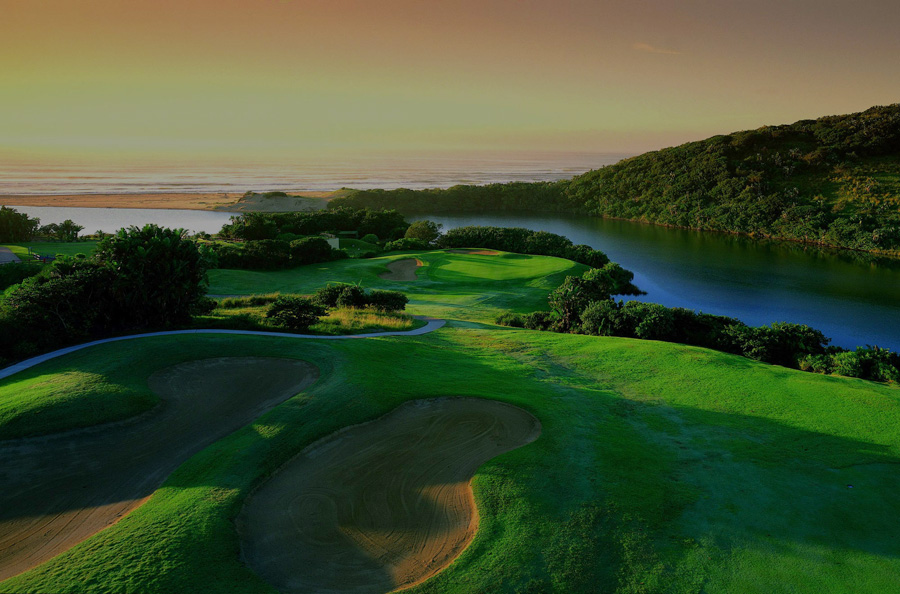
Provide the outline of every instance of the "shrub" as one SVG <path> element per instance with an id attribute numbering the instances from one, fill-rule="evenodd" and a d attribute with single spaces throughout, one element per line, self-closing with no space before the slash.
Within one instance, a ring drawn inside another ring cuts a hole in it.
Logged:
<path id="1" fill-rule="evenodd" d="M 405 238 L 412 239 L 417 239 L 428 245 L 435 241 L 440 235 L 440 230 L 443 226 L 427 219 L 413 222 L 406 231 Z"/>
<path id="2" fill-rule="evenodd" d="M 296 266 L 322 262 L 336 259 L 333 253 L 335 250 L 328 244 L 327 240 L 321 237 L 306 237 L 304 238 L 295 240 L 290 243 L 290 253 L 291 265 Z"/>
<path id="3" fill-rule="evenodd" d="M 266 317 L 277 325 L 293 331 L 300 331 L 307 330 L 311 325 L 316 323 L 325 313 L 325 308 L 316 304 L 309 299 L 298 297 L 279 297 L 269 307 L 266 313 Z"/>
<path id="4" fill-rule="evenodd" d="M 506 312 L 497 317 L 496 322 L 499 325 L 518 328 L 524 328 L 525 321 L 522 315 L 510 312 Z"/>
<path id="5" fill-rule="evenodd" d="M 368 302 L 367 296 L 362 288 L 357 285 L 344 285 L 337 297 L 335 305 L 340 308 L 361 308 L 366 306 Z"/>
<path id="6" fill-rule="evenodd" d="M 384 312 L 392 312 L 404 310 L 409 300 L 407 296 L 401 292 L 384 290 L 372 290 L 366 297 L 367 305 Z"/>
<path id="7" fill-rule="evenodd" d="M 384 252 L 399 251 L 417 251 L 429 249 L 428 245 L 420 239 L 410 238 L 403 238 L 389 242 L 384 245 Z"/>
<path id="8" fill-rule="evenodd" d="M 0 265 L 0 291 L 19 283 L 28 278 L 39 274 L 43 268 L 41 264 L 29 262 L 22 262 L 24 263 Z"/>
<path id="9" fill-rule="evenodd" d="M 366 235 L 361 238 L 361 241 L 368 243 L 375 244 L 379 243 L 379 239 L 377 235 L 371 233 Z"/>
<path id="10" fill-rule="evenodd" d="M 312 296 L 311 300 L 318 305 L 328 308 L 332 308 L 336 307 L 338 298 L 347 284 L 343 283 L 336 283 L 334 284 L 330 284 L 317 290 Z"/>
<path id="11" fill-rule="evenodd" d="M 551 312 L 537 311 L 526 315 L 524 318 L 524 327 L 528 329 L 537 330 L 552 330 L 558 323 L 556 316 Z"/>

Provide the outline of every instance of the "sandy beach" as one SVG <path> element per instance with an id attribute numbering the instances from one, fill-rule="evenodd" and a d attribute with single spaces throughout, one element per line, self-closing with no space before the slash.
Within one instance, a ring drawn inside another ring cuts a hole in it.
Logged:
<path id="1" fill-rule="evenodd" d="M 240 212 L 282 212 L 302 210 L 314 210 L 324 208 L 330 199 L 347 194 L 345 190 L 331 191 L 288 191 L 289 197 L 272 197 L 266 198 L 261 194 L 254 194 L 247 196 L 243 193 L 133 193 L 54 195 L 0 195 L 0 205 L 9 206 L 116 208 L 209 210 Z"/>

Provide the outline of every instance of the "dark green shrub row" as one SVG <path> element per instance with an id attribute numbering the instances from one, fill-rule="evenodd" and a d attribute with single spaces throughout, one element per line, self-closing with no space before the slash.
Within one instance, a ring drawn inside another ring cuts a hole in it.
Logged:
<path id="1" fill-rule="evenodd" d="M 371 307 L 385 312 L 402 311 L 409 301 L 405 294 L 396 291 L 374 290 L 367 292 L 358 285 L 337 283 L 329 285 L 316 291 L 311 299 L 313 303 L 327 308 L 342 307 L 360 308 Z"/>
<path id="2" fill-rule="evenodd" d="M 270 239 L 247 241 L 240 244 L 211 244 L 211 248 L 215 255 L 218 268 L 223 268 L 252 270 L 271 270 L 292 268 L 303 265 L 347 258 L 347 254 L 340 250 L 333 249 L 323 237 L 306 237 L 290 242 Z"/>
<path id="3" fill-rule="evenodd" d="M 19 283 L 28 278 L 38 274 L 44 269 L 41 264 L 34 262 L 24 262 L 20 263 L 0 265 L 0 292 L 11 286 Z"/>
<path id="4" fill-rule="evenodd" d="M 427 243 L 419 239 L 411 238 L 402 238 L 386 243 L 383 248 L 385 252 L 398 251 L 418 251 L 432 249 Z"/>
<path id="5" fill-rule="evenodd" d="M 393 190 L 361 190 L 333 200 L 329 204 L 329 208 L 347 207 L 378 209 L 392 208 L 404 213 L 485 212 L 519 212 L 524 211 L 547 212 L 561 212 L 569 209 L 562 184 L 554 182 L 537 182 L 533 183 L 513 182 L 504 184 L 472 185 L 459 185 L 444 189 L 411 190 L 402 188 Z"/>
<path id="6" fill-rule="evenodd" d="M 284 297 L 280 296 L 271 304 L 266 313 L 266 318 L 272 321 L 275 325 L 283 327 L 292 331 L 304 331 L 317 322 L 321 316 L 325 315 L 327 309 L 307 298 L 297 297 Z"/>
<path id="7" fill-rule="evenodd" d="M 377 210 L 335 207 L 327 210 L 304 212 L 270 213 L 246 213 L 232 218 L 231 223 L 224 225 L 219 235 L 225 238 L 232 238 L 248 240 L 271 240 L 280 237 L 305 236 L 352 231 L 356 232 L 361 236 L 371 234 L 388 239 L 402 238 L 409 225 L 401 214 L 393 210 Z"/>
<path id="8" fill-rule="evenodd" d="M 474 247 L 526 254 L 552 256 L 569 259 L 596 268 L 602 267 L 609 262 L 608 257 L 602 252 L 585 245 L 576 245 L 566 237 L 544 231 L 535 231 L 523 228 L 512 228 L 485 226 L 469 226 L 449 230 L 438 239 L 438 245 L 444 248 L 461 248 Z"/>

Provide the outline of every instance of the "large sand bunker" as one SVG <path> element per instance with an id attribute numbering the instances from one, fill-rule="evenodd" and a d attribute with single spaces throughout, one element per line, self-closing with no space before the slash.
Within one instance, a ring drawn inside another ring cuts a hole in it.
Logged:
<path id="1" fill-rule="evenodd" d="M 163 401 L 162 406 L 136 420 L 38 438 L 0 442 L 0 576 L 0 581 L 42 563 L 113 523 L 145 501 L 175 468 L 201 449 L 245 425 L 270 408 L 303 390 L 315 380 L 319 372 L 311 364 L 297 360 L 244 357 L 211 359 L 188 362 L 155 373 L 148 383 Z"/>
<path id="2" fill-rule="evenodd" d="M 537 439 L 541 424 L 529 413 L 517 407 L 490 400 L 461 398 L 417 401 L 403 405 L 382 418 L 339 431 L 307 448 L 278 472 L 248 500 L 238 520 L 244 560 L 265 579 L 284 592 L 386 592 L 419 583 L 440 571 L 463 551 L 474 535 L 479 521 L 469 481 L 479 466 L 489 459 Z"/>
<path id="3" fill-rule="evenodd" d="M 422 260 L 412 258 L 402 259 L 391 262 L 386 265 L 388 271 L 379 274 L 379 278 L 386 280 L 399 281 L 413 281 L 417 280 L 416 270 L 423 265 Z"/>

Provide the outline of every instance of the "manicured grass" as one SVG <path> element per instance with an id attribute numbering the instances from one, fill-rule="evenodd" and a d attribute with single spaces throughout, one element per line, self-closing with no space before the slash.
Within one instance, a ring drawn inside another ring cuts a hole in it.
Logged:
<path id="1" fill-rule="evenodd" d="M 94 250 L 99 242 L 95 241 L 79 241 L 77 242 L 24 242 L 16 244 L 3 244 L 4 247 L 8 247 L 15 254 L 24 260 L 31 258 L 29 254 L 29 248 L 35 253 L 45 256 L 54 256 L 60 254 L 70 256 L 81 254 L 90 255 Z"/>
<path id="2" fill-rule="evenodd" d="M 138 385 L 159 368 L 187 360 L 235 355 L 302 358 L 318 365 L 322 374 L 319 383 L 187 461 L 144 506 L 104 531 L 36 569 L 0 584 L 0 591 L 272 592 L 239 561 L 239 542 L 232 521 L 251 489 L 307 444 L 339 428 L 377 417 L 409 399 L 451 396 L 489 397 L 521 406 L 539 418 L 544 428 L 538 441 L 490 461 L 479 469 L 473 482 L 480 515 L 480 530 L 471 545 L 447 570 L 412 591 L 435 593 L 510 592 L 892 592 L 900 574 L 900 497 L 900 388 L 794 371 L 712 351 L 666 343 L 509 330 L 447 327 L 425 336 L 344 341 L 301 341 L 262 337 L 183 336 L 146 339 L 97 347 L 33 370 L 47 382 L 64 381 L 64 369 L 100 369 L 105 383 Z M 34 388 L 24 385 L 18 390 L 25 399 Z"/>
<path id="3" fill-rule="evenodd" d="M 496 256 L 450 253 L 443 251 L 400 252 L 373 259 L 339 261 L 305 266 L 289 270 L 265 272 L 260 271 L 210 270 L 210 294 L 228 295 L 275 292 L 308 294 L 330 282 L 360 282 L 365 289 L 379 288 L 403 291 L 410 297 L 410 313 L 452 319 L 492 323 L 499 314 L 509 310 L 527 312 L 547 308 L 546 295 L 561 283 L 566 275 L 580 275 L 587 267 L 559 258 L 502 253 Z M 390 261 L 415 257 L 423 262 L 416 281 L 390 281 L 379 278 Z"/>

